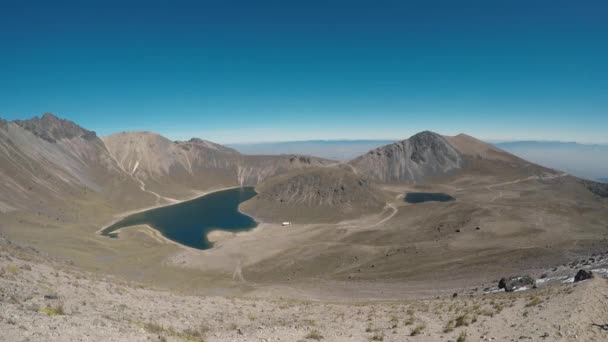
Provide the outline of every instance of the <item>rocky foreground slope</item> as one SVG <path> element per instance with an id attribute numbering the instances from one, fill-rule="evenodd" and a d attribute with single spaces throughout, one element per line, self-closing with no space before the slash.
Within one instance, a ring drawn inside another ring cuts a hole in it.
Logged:
<path id="1" fill-rule="evenodd" d="M 0 237 L 0 340 L 5 341 L 313 341 L 509 341 L 517 340 L 548 341 L 605 341 L 608 337 L 608 281 L 599 277 L 581 282 L 545 286 L 539 281 L 539 288 L 520 292 L 480 294 L 473 290 L 453 296 L 390 302 L 326 303 L 277 298 L 270 300 L 239 298 L 185 296 L 76 270 L 70 265 L 56 261 L 34 249 L 14 244 Z"/>

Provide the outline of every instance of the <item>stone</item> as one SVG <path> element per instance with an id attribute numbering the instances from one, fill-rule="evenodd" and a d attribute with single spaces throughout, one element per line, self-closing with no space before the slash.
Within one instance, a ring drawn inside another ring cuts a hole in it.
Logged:
<path id="1" fill-rule="evenodd" d="M 517 289 L 529 286 L 531 287 L 535 285 L 535 279 L 528 275 L 524 275 L 522 276 L 515 276 L 507 278 L 501 278 L 498 284 L 498 289 L 503 289 L 507 292 L 512 292 Z"/>
<path id="2" fill-rule="evenodd" d="M 593 274 L 592 271 L 588 271 L 583 269 L 580 269 L 575 276 L 574 281 L 574 282 L 578 282 L 589 279 L 593 278 Z"/>

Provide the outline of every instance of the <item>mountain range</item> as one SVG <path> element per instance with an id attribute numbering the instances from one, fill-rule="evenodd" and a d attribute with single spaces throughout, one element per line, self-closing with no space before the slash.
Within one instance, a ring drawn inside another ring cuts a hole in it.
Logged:
<path id="1" fill-rule="evenodd" d="M 306 178 L 316 179 L 317 186 L 306 190 L 314 195 L 304 194 L 300 188 L 297 193 L 310 203 L 316 203 L 315 190 L 326 186 L 320 178 L 334 179 L 333 183 L 365 181 L 380 183 L 417 183 L 456 176 L 464 172 L 486 168 L 486 173 L 493 175 L 509 173 L 520 176 L 557 172 L 525 161 L 493 146 L 466 135 L 450 137 L 427 131 L 415 135 L 410 138 L 376 148 L 347 162 L 301 155 L 245 155 L 231 148 L 197 138 L 186 141 L 172 141 L 158 134 L 149 132 L 123 132 L 100 138 L 94 132 L 49 113 L 29 120 L 0 121 L 0 146 L 3 150 L 1 176 L 0 207 L 4 211 L 43 208 L 45 203 L 66 201 L 66 198 L 81 198 L 91 194 L 108 203 L 119 203 L 119 207 L 133 208 L 148 205 L 174 202 L 214 188 L 260 184 L 273 176 L 289 175 L 273 182 L 275 192 L 282 182 L 304 184 Z M 335 172 L 319 171 L 320 168 L 335 169 Z M 348 207 L 357 201 L 352 197 L 348 202 Z M 318 207 L 324 207 L 326 202 L 318 200 Z M 259 198 L 269 198 L 262 193 Z"/>
<path id="2" fill-rule="evenodd" d="M 608 159 L 604 157 L 608 154 L 608 144 L 584 144 L 573 142 L 543 141 L 507 141 L 505 142 L 494 142 L 492 145 L 526 160 L 547 167 L 564 171 L 579 177 L 605 183 L 608 178 Z M 342 161 L 348 161 L 379 147 L 393 143 L 395 140 L 312 140 L 310 141 L 295 141 L 252 143 L 229 144 L 228 146 L 233 148 L 244 154 L 269 154 L 273 155 L 295 153 Z"/>
<path id="3" fill-rule="evenodd" d="M 234 149 L 194 137 L 187 141 L 173 141 L 153 132 L 125 132 L 99 138 L 94 132 L 49 113 L 29 120 L 0 121 L 0 231 L 13 240 L 24 242 L 53 256 L 67 259 L 83 268 L 188 291 L 234 291 L 234 277 L 248 279 L 248 291 L 265 291 L 286 282 L 311 295 L 322 281 L 324 288 L 367 293 L 385 281 L 387 286 L 383 296 L 400 296 L 408 287 L 394 287 L 388 283 L 430 281 L 440 289 L 480 283 L 503 274 L 567 261 L 573 256 L 600 248 L 606 233 L 608 185 L 578 178 L 528 161 L 467 135 L 446 136 L 427 131 L 375 148 L 346 161 L 301 155 L 246 155 Z M 244 234 L 212 234 L 217 248 L 203 251 L 182 248 L 143 226 L 122 230 L 115 240 L 96 233 L 103 228 L 130 213 L 190 199 L 211 191 L 238 186 L 253 186 L 258 195 L 241 204 L 239 209 L 258 220 L 258 228 Z M 414 204 L 403 201 L 408 192 L 445 193 L 456 199 L 445 203 L 434 202 Z M 282 221 L 291 221 L 293 229 L 281 228 Z"/>

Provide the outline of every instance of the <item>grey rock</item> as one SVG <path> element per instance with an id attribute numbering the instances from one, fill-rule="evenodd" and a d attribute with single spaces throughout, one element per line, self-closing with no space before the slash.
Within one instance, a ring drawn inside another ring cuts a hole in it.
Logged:
<path id="1" fill-rule="evenodd" d="M 41 117 L 37 117 L 27 120 L 15 120 L 14 123 L 31 132 L 35 135 L 49 142 L 54 143 L 58 140 L 66 138 L 67 139 L 71 139 L 75 137 L 81 137 L 86 140 L 93 140 L 97 139 L 95 132 L 87 130 L 68 120 L 61 119 L 50 113 L 46 113 Z"/>
<path id="2" fill-rule="evenodd" d="M 574 282 L 578 282 L 589 279 L 593 278 L 593 273 L 594 272 L 581 269 L 580 269 L 575 276 L 574 281 Z"/>
<path id="3" fill-rule="evenodd" d="M 498 284 L 499 289 L 503 289 L 507 292 L 512 292 L 519 288 L 530 286 L 534 286 L 535 282 L 534 278 L 528 275 L 524 275 L 522 276 L 514 276 L 507 278 L 501 278 Z"/>

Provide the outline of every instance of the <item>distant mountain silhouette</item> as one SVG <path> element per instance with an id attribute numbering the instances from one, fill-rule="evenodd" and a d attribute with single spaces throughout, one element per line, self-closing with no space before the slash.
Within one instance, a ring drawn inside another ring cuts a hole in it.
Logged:
<path id="1" fill-rule="evenodd" d="M 266 154 L 270 155 L 287 154 L 300 154 L 341 161 L 347 161 L 355 158 L 367 152 L 380 146 L 386 145 L 395 142 L 392 140 L 308 140 L 306 141 L 265 142 L 259 143 L 226 144 L 227 146 L 235 149 L 242 153 L 250 155 L 255 155 Z"/>
<path id="2" fill-rule="evenodd" d="M 608 179 L 608 145 L 592 144 L 583 144 L 572 142 L 520 141 L 497 143 L 494 145 L 529 161 L 545 166 L 561 170 L 577 176 L 591 180 Z"/>

